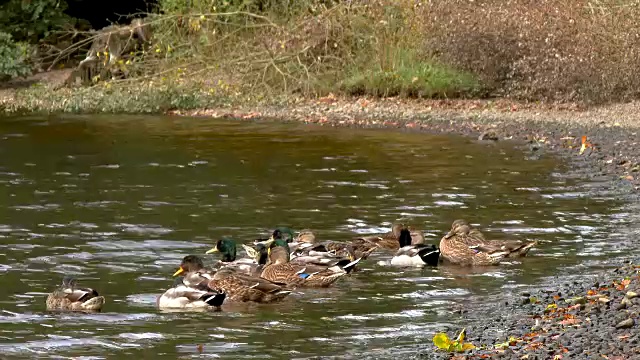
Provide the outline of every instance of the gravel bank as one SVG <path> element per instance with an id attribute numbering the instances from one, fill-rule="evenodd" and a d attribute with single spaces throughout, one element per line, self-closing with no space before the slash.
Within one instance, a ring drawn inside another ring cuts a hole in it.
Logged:
<path id="1" fill-rule="evenodd" d="M 640 310 L 640 266 L 628 263 L 616 268 L 602 272 L 590 281 L 572 281 L 533 291 L 524 291 L 517 295 L 496 299 L 496 305 L 484 310 L 484 314 L 469 322 L 467 339 L 479 348 L 463 354 L 452 355 L 436 352 L 431 349 L 424 349 L 421 357 L 429 359 L 540 359 L 600 359 L 619 360 L 640 358 L 639 314 Z"/>

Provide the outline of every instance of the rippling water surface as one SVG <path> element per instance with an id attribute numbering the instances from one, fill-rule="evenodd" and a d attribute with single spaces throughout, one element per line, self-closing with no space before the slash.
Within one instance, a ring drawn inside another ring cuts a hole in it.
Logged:
<path id="1" fill-rule="evenodd" d="M 481 143 L 465 138 L 380 130 L 355 130 L 266 123 L 114 116 L 98 117 L 0 119 L 0 187 L 3 201 L 0 210 L 0 352 L 5 356 L 31 358 L 97 358 L 132 356 L 136 358 L 306 358 L 332 355 L 359 358 L 361 353 L 381 357 L 412 351 L 416 344 L 429 343 L 434 329 L 453 320 L 450 309 L 467 300 L 478 301 L 507 289 L 531 284 L 564 268 L 626 252 L 629 240 L 615 231 L 625 221 L 625 207 L 611 196 L 587 197 L 587 184 L 563 175 L 566 169 L 557 159 L 516 148 L 507 142 Z M 219 313 L 163 313 L 154 308 L 156 297 L 172 284 L 171 276 L 185 254 L 204 254 L 221 235 L 229 235 L 240 241 L 249 241 L 278 225 L 313 229 L 321 239 L 346 240 L 357 234 L 386 232 L 393 221 L 403 221 L 422 229 L 430 242 L 438 242 L 455 218 L 465 218 L 496 238 L 540 239 L 540 243 L 527 258 L 487 269 L 473 270 L 448 267 L 402 270 L 383 265 L 390 255 L 379 253 L 362 263 L 362 270 L 326 289 L 297 291 L 282 304 L 227 307 Z M 77 275 L 83 284 L 94 286 L 108 298 L 103 312 L 98 314 L 54 314 L 45 312 L 45 295 L 59 283 L 64 273 Z"/>

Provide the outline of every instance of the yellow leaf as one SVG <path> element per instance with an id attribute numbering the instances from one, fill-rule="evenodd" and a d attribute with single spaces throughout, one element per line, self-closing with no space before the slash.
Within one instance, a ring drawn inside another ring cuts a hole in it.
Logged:
<path id="1" fill-rule="evenodd" d="M 462 344 L 462 351 L 471 350 L 477 348 L 471 343 L 466 343 Z"/>
<path id="2" fill-rule="evenodd" d="M 579 154 L 583 154 L 583 153 L 586 149 L 586 145 L 584 142 L 581 146 L 579 153 Z"/>
<path id="3" fill-rule="evenodd" d="M 550 310 L 551 309 L 555 309 L 557 308 L 557 304 L 551 304 L 547 305 L 546 309 Z"/>
<path id="4" fill-rule="evenodd" d="M 466 333 L 466 328 L 463 328 L 456 339 L 456 341 L 462 343 L 464 340 Z"/>
<path id="5" fill-rule="evenodd" d="M 441 349 L 443 349 L 448 350 L 451 343 L 451 341 L 447 335 L 448 334 L 442 333 L 438 333 L 433 337 L 433 341 L 434 345 Z"/>

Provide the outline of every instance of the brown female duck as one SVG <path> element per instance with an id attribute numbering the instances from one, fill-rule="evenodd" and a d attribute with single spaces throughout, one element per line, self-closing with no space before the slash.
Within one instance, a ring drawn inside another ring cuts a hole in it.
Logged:
<path id="1" fill-rule="evenodd" d="M 327 267 L 310 264 L 299 264 L 290 262 L 290 255 L 288 245 L 284 240 L 275 240 L 268 245 L 269 262 L 265 266 L 260 277 L 274 282 L 307 287 L 328 287 L 341 277 L 348 273 L 338 266 Z"/>
<path id="2" fill-rule="evenodd" d="M 100 311 L 105 302 L 105 298 L 99 295 L 95 289 L 78 287 L 76 279 L 70 276 L 65 276 L 60 286 L 47 296 L 46 303 L 47 310 L 59 310 L 82 311 Z"/>
<path id="3" fill-rule="evenodd" d="M 509 253 L 507 257 L 522 257 L 526 256 L 530 249 L 536 245 L 537 241 L 528 242 L 524 242 L 516 240 L 487 240 L 481 231 L 471 226 L 469 223 L 462 219 L 457 219 L 452 224 L 452 230 L 457 227 L 466 226 L 470 229 L 468 238 L 466 240 L 468 245 L 475 246 L 486 251 L 493 251 L 497 250 L 508 251 Z"/>
<path id="4" fill-rule="evenodd" d="M 441 239 L 439 247 L 441 257 L 451 263 L 461 265 L 471 265 L 482 266 L 499 264 L 504 258 L 508 256 L 509 251 L 490 249 L 480 249 L 473 238 L 470 235 L 471 228 L 468 225 L 454 222 L 450 231 Z"/>

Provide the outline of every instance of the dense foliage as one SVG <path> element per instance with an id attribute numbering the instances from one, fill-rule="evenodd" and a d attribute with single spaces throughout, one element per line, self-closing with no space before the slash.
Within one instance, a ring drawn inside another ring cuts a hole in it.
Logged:
<path id="1" fill-rule="evenodd" d="M 2 32 L 0 32 L 0 80 L 10 79 L 16 77 L 29 75 L 31 72 L 31 68 L 29 63 L 30 47 L 29 45 L 23 42 L 15 42 L 10 34 Z"/>

